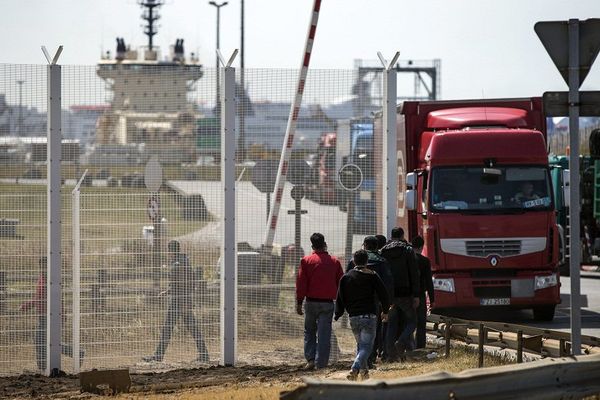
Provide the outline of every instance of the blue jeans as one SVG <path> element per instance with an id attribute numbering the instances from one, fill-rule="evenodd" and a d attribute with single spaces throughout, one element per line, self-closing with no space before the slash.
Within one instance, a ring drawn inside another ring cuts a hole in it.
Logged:
<path id="1" fill-rule="evenodd" d="M 314 361 L 317 368 L 323 368 L 327 366 L 329 360 L 330 350 L 330 343 L 332 331 L 332 322 L 334 311 L 334 303 L 332 303 L 306 301 L 304 309 L 305 316 L 304 339 L 304 354 L 307 361 Z"/>
<path id="2" fill-rule="evenodd" d="M 397 352 L 395 346 L 396 339 L 406 349 L 411 349 L 412 343 L 412 335 L 416 327 L 416 315 L 415 310 L 412 305 L 412 297 L 393 298 L 393 307 L 388 314 L 388 324 L 386 335 L 386 350 L 388 359 L 393 359 L 397 357 Z M 401 332 L 398 338 L 398 332 L 402 326 Z"/>
<path id="3" fill-rule="evenodd" d="M 350 325 L 357 343 L 357 354 L 354 362 L 352 365 L 352 370 L 368 370 L 368 359 L 372 351 L 375 339 L 377 328 L 377 317 L 374 313 L 368 315 L 363 315 L 350 317 Z"/>

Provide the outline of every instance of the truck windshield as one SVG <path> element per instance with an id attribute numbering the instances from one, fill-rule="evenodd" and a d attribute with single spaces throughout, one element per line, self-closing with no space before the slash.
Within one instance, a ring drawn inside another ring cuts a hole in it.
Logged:
<path id="1" fill-rule="evenodd" d="M 507 166 L 490 168 L 476 167 L 443 167 L 433 169 L 431 185 L 431 209 L 438 211 L 461 211 L 465 210 L 474 211 L 503 211 L 548 210 L 552 204 L 550 187 L 547 168 L 536 166 Z"/>

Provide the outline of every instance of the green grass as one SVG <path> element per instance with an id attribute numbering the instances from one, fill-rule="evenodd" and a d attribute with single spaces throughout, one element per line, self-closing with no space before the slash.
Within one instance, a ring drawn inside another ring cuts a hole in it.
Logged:
<path id="1" fill-rule="evenodd" d="M 144 175 L 145 165 L 129 166 L 110 166 L 82 165 L 78 167 L 73 164 L 62 163 L 61 167 L 62 171 L 62 177 L 65 179 L 76 179 L 87 169 L 89 174 L 94 177 L 102 170 L 108 170 L 109 175 L 119 179 L 126 175 L 137 173 Z M 220 179 L 220 165 L 202 166 L 191 165 L 184 167 L 177 165 L 163 165 L 163 176 L 165 180 L 185 180 L 188 174 L 192 173 L 196 174 L 196 179 L 201 180 L 216 181 Z M 0 167 L 0 178 L 22 178 L 25 172 L 31 169 L 38 169 L 44 179 L 46 176 L 46 165 L 22 165 L 7 165 Z M 239 176 L 244 167 L 237 166 L 236 176 Z M 250 177 L 244 176 L 241 180 L 248 180 Z"/>
<path id="2" fill-rule="evenodd" d="M 104 265 L 108 262 L 118 264 L 120 268 L 134 267 L 140 262 L 147 263 L 152 248 L 142 236 L 143 226 L 153 225 L 147 214 L 148 193 L 145 189 L 84 187 L 81 192 L 80 203 L 82 254 L 82 265 Z M 46 189 L 44 185 L 28 185 L 0 184 L 0 218 L 16 218 L 21 221 L 16 230 L 21 239 L 0 238 L 0 268 L 5 271 L 19 271 L 36 269 L 38 257 L 46 253 Z M 163 246 L 170 239 L 196 231 L 204 227 L 207 221 L 192 221 L 183 219 L 178 194 L 171 192 L 161 193 L 161 213 L 167 220 Z M 63 263 L 66 269 L 71 267 L 72 242 L 71 225 L 71 187 L 63 187 L 62 196 L 62 215 Z M 203 261 L 206 255 L 198 249 L 187 249 L 193 262 L 198 258 L 197 262 Z"/>

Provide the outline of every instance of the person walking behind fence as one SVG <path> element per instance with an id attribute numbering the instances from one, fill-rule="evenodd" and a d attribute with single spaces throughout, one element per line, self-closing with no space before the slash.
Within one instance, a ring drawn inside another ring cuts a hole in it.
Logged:
<path id="1" fill-rule="evenodd" d="M 36 289 L 31 299 L 25 302 L 20 305 L 20 311 L 25 312 L 34 308 L 37 314 L 38 321 L 34 336 L 34 340 L 37 366 L 39 370 L 45 370 L 46 366 L 47 346 L 47 312 L 46 308 L 47 302 L 47 285 L 46 281 L 47 265 L 47 257 L 41 256 L 38 261 L 41 272 L 36 284 Z M 72 358 L 73 355 L 73 347 L 69 344 L 61 344 L 61 350 L 62 354 Z M 84 350 L 80 350 L 80 365 L 83 361 L 84 355 Z"/>
<path id="2" fill-rule="evenodd" d="M 209 360 L 208 352 L 196 319 L 194 316 L 192 307 L 194 291 L 194 275 L 186 254 L 180 252 L 180 242 L 173 240 L 168 243 L 168 248 L 171 258 L 171 262 L 169 274 L 169 286 L 168 290 L 162 292 L 158 295 L 167 295 L 169 299 L 168 308 L 159 343 L 154 355 L 144 357 L 143 360 L 148 362 L 155 361 L 162 361 L 166 350 L 170 341 L 173 329 L 178 320 L 182 319 L 185 327 L 190 333 L 196 343 L 197 351 L 199 356 L 196 361 L 208 364 Z"/>
<path id="3" fill-rule="evenodd" d="M 349 314 L 351 328 L 357 342 L 357 352 L 355 360 L 347 376 L 348 380 L 355 380 L 359 377 L 364 380 L 369 378 L 368 369 L 368 360 L 373 350 L 377 329 L 378 314 L 381 310 L 381 319 L 386 320 L 389 307 L 389 297 L 387 289 L 378 274 L 368 267 L 369 255 L 366 250 L 359 250 L 353 254 L 354 268 L 343 276 L 340 282 L 336 301 L 335 320 L 339 319 L 346 310 Z"/>
<path id="4" fill-rule="evenodd" d="M 386 361 L 404 360 L 406 350 L 411 348 L 412 336 L 416 326 L 416 309 L 419 303 L 420 293 L 418 267 L 413 249 L 404 239 L 404 232 L 402 228 L 397 227 L 392 229 L 390 242 L 381 249 L 381 255 L 389 262 L 394 282 L 394 296 L 389 314 L 386 336 Z M 402 325 L 402 331 L 398 338 L 398 331 Z"/>
<path id="5" fill-rule="evenodd" d="M 424 239 L 420 236 L 416 236 L 412 241 L 412 246 L 417 258 L 417 264 L 419 268 L 420 284 L 420 297 L 419 304 L 416 311 L 417 318 L 416 331 L 416 348 L 426 348 L 426 329 L 427 311 L 426 296 L 428 296 L 430 305 L 434 304 L 435 298 L 432 278 L 431 265 L 430 261 L 426 256 L 422 255 L 424 244 Z"/>
<path id="6" fill-rule="evenodd" d="M 330 352 L 330 343 L 332 332 L 332 320 L 334 312 L 334 304 L 340 279 L 344 274 L 339 260 L 328 253 L 324 236 L 320 233 L 313 233 L 310 238 L 313 253 L 302 258 L 300 264 L 296 281 L 296 297 L 297 301 L 296 308 L 297 314 L 305 316 L 304 335 L 304 354 L 307 361 L 305 369 L 324 368 L 328 365 Z M 304 312 L 302 306 L 305 299 Z"/>

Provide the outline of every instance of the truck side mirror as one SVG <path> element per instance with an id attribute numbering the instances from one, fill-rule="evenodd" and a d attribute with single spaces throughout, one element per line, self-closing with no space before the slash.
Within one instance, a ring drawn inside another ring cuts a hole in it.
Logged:
<path id="1" fill-rule="evenodd" d="M 405 201 L 406 209 L 412 211 L 416 210 L 417 202 L 416 190 L 412 189 L 408 189 L 410 190 L 406 190 Z"/>
<path id="2" fill-rule="evenodd" d="M 569 170 L 563 170 L 562 173 L 562 178 L 563 184 L 562 186 L 564 203 L 565 207 L 570 207 L 570 177 Z"/>
<path id="3" fill-rule="evenodd" d="M 416 173 L 412 172 L 410 173 L 408 173 L 406 177 L 406 182 L 407 188 L 412 189 L 416 188 L 417 184 L 417 177 Z"/>

